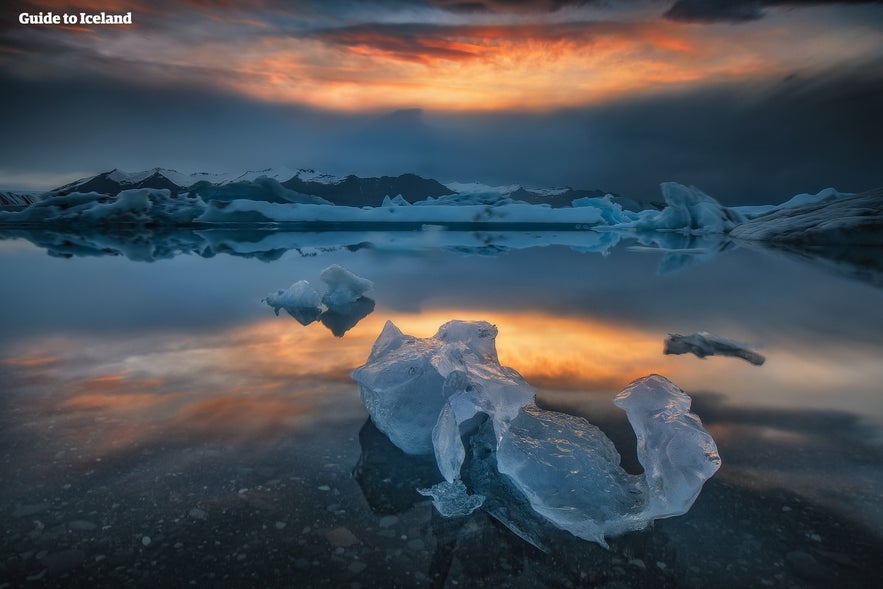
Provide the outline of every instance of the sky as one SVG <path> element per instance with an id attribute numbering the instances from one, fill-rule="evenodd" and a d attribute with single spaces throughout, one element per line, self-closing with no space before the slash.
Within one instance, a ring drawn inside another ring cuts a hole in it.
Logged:
<path id="1" fill-rule="evenodd" d="M 0 124 L 5 131 L 0 154 L 0 188 L 43 189 L 114 168 L 132 171 L 159 166 L 186 171 L 233 171 L 280 166 L 314 168 L 338 174 L 391 175 L 412 172 L 441 180 L 601 189 L 641 199 L 658 199 L 658 183 L 671 180 L 695 185 L 728 204 L 780 202 L 795 194 L 832 186 L 849 192 L 883 185 L 883 113 L 883 3 L 790 0 L 637 0 L 629 2 L 556 0 L 498 0 L 466 2 L 447 0 L 311 0 L 80 1 L 33 0 L 3 5 L 0 34 Z M 101 13 L 132 15 L 133 25 L 70 24 L 46 25 L 21 24 L 19 15 Z"/>

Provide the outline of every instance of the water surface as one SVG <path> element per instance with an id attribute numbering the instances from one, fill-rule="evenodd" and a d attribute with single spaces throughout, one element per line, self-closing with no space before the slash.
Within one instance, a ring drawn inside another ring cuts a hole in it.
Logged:
<path id="1" fill-rule="evenodd" d="M 152 240 L 106 236 L 85 246 L 63 236 L 8 235 L 0 244 L 0 385 L 1 508 L 4 516 L 0 583 L 58 586 L 261 585 L 384 587 L 525 586 L 867 586 L 883 582 L 876 566 L 883 554 L 883 435 L 883 293 L 873 271 L 803 256 L 722 245 L 649 253 L 637 242 L 586 232 L 524 235 L 454 234 L 433 230 L 411 233 L 181 236 Z M 541 405 L 587 417 L 618 443 L 626 468 L 636 469 L 633 434 L 611 398 L 634 377 L 662 373 L 694 397 L 694 409 L 718 443 L 723 463 L 688 514 L 613 540 L 609 551 L 563 533 L 547 554 L 532 547 L 481 512 L 454 521 L 441 518 L 413 488 L 441 481 L 432 459 L 405 456 L 371 425 L 348 373 L 363 362 L 386 320 L 393 320 L 404 332 L 427 337 L 449 319 L 485 319 L 497 325 L 499 358 L 539 389 Z M 320 271 L 336 263 L 374 281 L 375 310 L 340 338 L 318 323 L 305 326 L 261 303 L 262 296 L 304 278 L 319 286 Z M 753 344 L 768 360 L 759 367 L 735 358 L 662 355 L 665 334 L 704 331 Z"/>

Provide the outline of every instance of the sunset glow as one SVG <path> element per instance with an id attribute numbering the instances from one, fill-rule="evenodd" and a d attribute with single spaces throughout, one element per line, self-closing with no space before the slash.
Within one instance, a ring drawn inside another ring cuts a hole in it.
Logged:
<path id="1" fill-rule="evenodd" d="M 145 5 L 119 5 L 135 12 L 135 24 L 128 28 L 36 27 L 11 31 L 3 62 L 12 70 L 38 69 L 59 75 L 73 65 L 100 75 L 128 76 L 135 67 L 147 82 L 207 84 L 267 102 L 297 104 L 336 110 L 371 110 L 417 106 L 437 110 L 546 109 L 596 104 L 624 97 L 725 82 L 748 83 L 805 69 L 829 67 L 881 49 L 880 33 L 857 24 L 846 30 L 827 27 L 818 19 L 807 18 L 735 28 L 728 25 L 704 26 L 652 17 L 645 11 L 617 14 L 618 20 L 598 18 L 597 11 L 573 9 L 566 12 L 499 12 L 479 18 L 437 9 L 417 11 L 378 10 L 371 18 L 363 12 L 314 18 L 316 9 L 253 5 L 209 11 L 201 2 L 174 11 Z M 66 50 L 63 58 L 44 59 L 41 48 L 47 43 Z M 34 8 L 64 10 L 68 3 L 34 2 Z M 814 39 L 811 55 L 794 49 L 809 35 Z M 90 3 L 79 3 L 83 9 L 95 9 Z"/>

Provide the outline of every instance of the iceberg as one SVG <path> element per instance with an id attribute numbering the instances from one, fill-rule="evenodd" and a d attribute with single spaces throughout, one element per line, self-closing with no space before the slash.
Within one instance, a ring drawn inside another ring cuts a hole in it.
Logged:
<path id="1" fill-rule="evenodd" d="M 301 324 L 305 326 L 319 319 L 322 312 L 321 297 L 307 280 L 301 280 L 294 283 L 287 289 L 281 289 L 266 296 L 264 300 L 274 311 L 278 317 L 280 309 L 284 309 Z"/>
<path id="2" fill-rule="evenodd" d="M 334 264 L 324 269 L 320 274 L 320 279 L 327 284 L 327 292 L 322 297 L 307 280 L 299 280 L 286 289 L 281 289 L 267 295 L 262 301 L 274 309 L 275 313 L 278 317 L 280 309 L 284 309 L 301 324 L 305 326 L 318 320 L 336 336 L 341 337 L 350 329 L 374 310 L 375 301 L 363 295 L 373 288 L 373 282 L 358 276 L 342 266 Z"/>
<path id="3" fill-rule="evenodd" d="M 631 228 L 639 230 L 675 231 L 693 234 L 727 233 L 746 220 L 744 216 L 736 210 L 722 205 L 716 200 L 695 187 L 688 187 L 675 182 L 662 182 L 660 186 L 666 205 L 661 211 L 647 210 L 631 214 L 631 219 L 614 225 L 619 228 Z"/>
<path id="4" fill-rule="evenodd" d="M 852 195 L 823 191 L 814 199 L 798 199 L 798 204 L 777 210 L 749 221 L 737 227 L 731 232 L 731 236 L 740 240 L 807 245 L 832 245 L 843 244 L 877 246 L 883 245 L 883 189 L 878 189 Z"/>
<path id="5" fill-rule="evenodd" d="M 756 365 L 762 365 L 765 361 L 765 356 L 749 349 L 747 345 L 730 339 L 710 334 L 706 332 L 700 332 L 691 335 L 669 334 L 664 344 L 664 355 L 677 355 L 691 353 L 702 359 L 708 356 L 718 355 L 738 357 Z"/>
<path id="6" fill-rule="evenodd" d="M 610 439 L 585 419 L 539 408 L 535 403 L 536 392 L 515 369 L 500 365 L 495 347 L 496 327 L 486 322 L 450 321 L 429 338 L 408 337 L 391 322 L 386 323 L 365 364 L 351 373 L 359 386 L 359 394 L 377 428 L 407 454 L 434 456 L 443 481 L 419 492 L 432 498 L 436 509 L 445 517 L 462 516 L 482 507 L 521 537 L 540 547 L 543 526 L 551 526 L 606 546 L 605 538 L 646 527 L 654 519 L 684 514 L 694 502 L 703 484 L 721 465 L 714 441 L 690 409 L 690 397 L 665 378 L 654 374 L 634 381 L 617 396 L 614 403 L 625 411 L 638 439 L 638 458 L 644 468 L 644 474 L 630 475 L 620 466 L 621 458 Z"/>
<path id="7" fill-rule="evenodd" d="M 324 269 L 320 274 L 320 278 L 329 287 L 326 293 L 322 298 L 322 302 L 331 310 L 347 312 L 352 304 L 357 302 L 367 292 L 374 288 L 373 282 L 367 279 L 358 276 L 342 266 L 335 264 Z"/>
<path id="8" fill-rule="evenodd" d="M 208 206 L 198 197 L 175 197 L 166 189 L 139 188 L 120 191 L 116 196 L 109 196 L 95 192 L 76 192 L 63 196 L 55 196 L 44 198 L 19 211 L 0 212 L 0 224 L 22 225 L 106 226 L 178 226 L 192 224 L 194 219 L 205 211 Z"/>

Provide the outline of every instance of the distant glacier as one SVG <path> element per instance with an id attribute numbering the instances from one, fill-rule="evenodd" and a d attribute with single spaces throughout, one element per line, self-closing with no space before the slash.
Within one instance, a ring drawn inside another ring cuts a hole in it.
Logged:
<path id="1" fill-rule="evenodd" d="M 800 194 L 777 205 L 727 207 L 697 188 L 673 182 L 661 183 L 661 200 L 635 200 L 599 190 L 564 188 L 528 188 L 518 185 L 493 186 L 477 183 L 452 182 L 446 184 L 412 174 L 364 178 L 352 175 L 340 177 L 309 170 L 268 169 L 237 174 L 186 174 L 160 168 L 134 173 L 113 170 L 71 183 L 39 195 L 4 192 L 0 204 L 0 225 L 12 228 L 33 227 L 185 227 L 194 228 L 233 227 L 337 229 L 354 225 L 409 229 L 436 226 L 465 229 L 492 227 L 509 230 L 530 227 L 553 227 L 570 230 L 646 232 L 671 232 L 692 235 L 729 235 L 743 240 L 883 244 L 883 190 L 874 190 L 856 195 L 842 193 L 830 188 L 814 194 Z"/>

